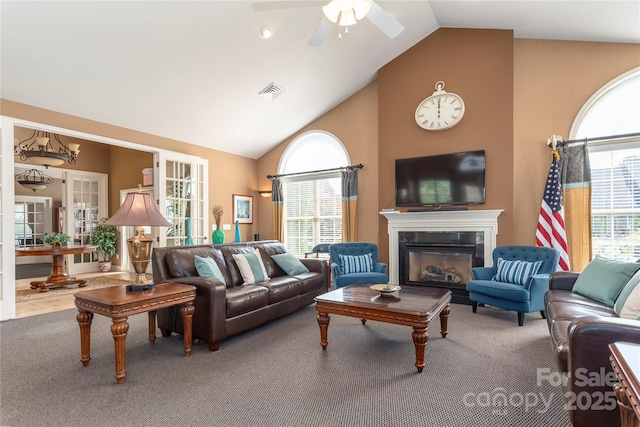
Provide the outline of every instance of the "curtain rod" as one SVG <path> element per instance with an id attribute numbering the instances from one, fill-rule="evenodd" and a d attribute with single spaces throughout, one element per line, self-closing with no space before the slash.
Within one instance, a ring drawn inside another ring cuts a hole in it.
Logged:
<path id="1" fill-rule="evenodd" d="M 363 168 L 363 164 L 358 164 L 356 165 L 346 166 L 327 169 L 310 171 L 302 172 L 297 172 L 284 174 L 272 175 L 267 175 L 268 179 L 280 178 L 281 177 L 297 175 L 312 174 L 324 172 L 343 170 L 352 169 L 359 169 Z"/>
<path id="2" fill-rule="evenodd" d="M 562 141 L 556 139 L 557 146 L 563 146 L 583 144 L 587 144 L 593 142 L 615 139 L 620 139 L 636 137 L 640 137 L 640 133 L 630 133 L 628 134 L 622 134 L 605 136 L 597 137 L 590 138 L 586 137 L 582 139 L 578 139 Z M 555 135 L 547 140 L 547 145 L 552 146 L 553 142 L 552 140 Z"/>

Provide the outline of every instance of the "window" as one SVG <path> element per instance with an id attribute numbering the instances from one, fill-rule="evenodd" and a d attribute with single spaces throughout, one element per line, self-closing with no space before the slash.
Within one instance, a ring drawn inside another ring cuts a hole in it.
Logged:
<path id="1" fill-rule="evenodd" d="M 589 145 L 589 157 L 591 165 L 592 185 L 592 252 L 594 256 L 599 255 L 609 258 L 627 261 L 635 261 L 640 259 L 640 135 L 626 138 L 619 138 L 594 142 Z M 635 69 L 612 81 L 595 94 L 583 107 L 572 130 L 571 139 L 593 138 L 610 135 L 626 135 L 640 132 L 640 124 L 637 119 L 640 115 L 640 69 Z"/>
<path id="2" fill-rule="evenodd" d="M 340 171 L 327 171 L 310 174 L 304 173 L 283 178 L 285 244 L 290 252 L 298 256 L 311 251 L 314 246 L 320 243 L 342 242 L 341 177 Z M 279 170 L 279 174 L 286 174 L 330 169 L 349 165 L 349 159 L 343 146 L 333 135 L 319 131 L 313 131 L 302 135 L 292 142 L 283 155 Z"/>

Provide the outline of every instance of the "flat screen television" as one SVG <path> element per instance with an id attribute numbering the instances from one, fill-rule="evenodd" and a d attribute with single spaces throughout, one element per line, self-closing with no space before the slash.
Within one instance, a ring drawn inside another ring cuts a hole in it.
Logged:
<path id="1" fill-rule="evenodd" d="M 472 205 L 485 203 L 485 171 L 486 159 L 484 150 L 471 151 L 430 156 L 400 159 L 395 160 L 395 176 L 396 206 L 400 207 L 421 206 L 429 207 L 433 206 Z"/>

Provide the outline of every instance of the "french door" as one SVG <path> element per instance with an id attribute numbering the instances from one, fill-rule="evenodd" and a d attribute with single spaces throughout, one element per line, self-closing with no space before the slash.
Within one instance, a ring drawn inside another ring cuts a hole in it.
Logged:
<path id="1" fill-rule="evenodd" d="M 171 225 L 159 233 L 159 246 L 176 246 L 188 244 L 203 244 L 208 242 L 208 213 L 206 204 L 208 191 L 208 185 L 207 181 L 208 171 L 206 160 L 190 156 L 176 156 L 177 153 L 171 153 L 170 159 L 168 153 L 160 152 L 155 155 L 154 187 L 158 189 L 163 189 L 158 195 L 160 210 Z"/>
<path id="2" fill-rule="evenodd" d="M 107 206 L 107 175 L 98 173 L 67 171 L 64 181 L 65 185 L 64 204 L 67 213 L 65 231 L 71 236 L 73 246 L 86 245 L 90 244 L 91 231 L 99 222 L 103 218 L 108 217 Z M 98 271 L 98 252 L 67 255 L 67 266 L 69 274 L 74 274 Z"/>

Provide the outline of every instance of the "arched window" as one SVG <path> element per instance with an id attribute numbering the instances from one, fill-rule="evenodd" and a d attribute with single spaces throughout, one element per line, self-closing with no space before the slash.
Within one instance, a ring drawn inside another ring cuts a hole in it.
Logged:
<path id="1" fill-rule="evenodd" d="M 570 139 L 597 138 L 620 135 L 637 134 L 629 137 L 605 138 L 596 142 L 589 143 L 589 158 L 591 166 L 592 188 L 591 211 L 592 254 L 625 261 L 635 261 L 640 258 L 640 134 L 640 66 L 622 75 L 608 83 L 591 97 L 580 111 L 571 129 Z"/>
<path id="2" fill-rule="evenodd" d="M 332 134 L 322 131 L 311 131 L 301 135 L 292 141 L 281 157 L 278 174 L 296 174 L 283 177 L 284 225 L 285 243 L 289 252 L 301 256 L 311 251 L 314 246 L 320 243 L 332 243 L 342 241 L 341 177 L 340 171 L 313 172 L 350 165 L 347 152 L 341 142 Z"/>

